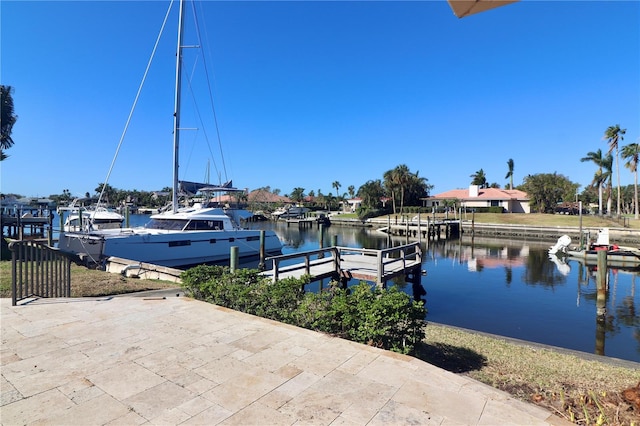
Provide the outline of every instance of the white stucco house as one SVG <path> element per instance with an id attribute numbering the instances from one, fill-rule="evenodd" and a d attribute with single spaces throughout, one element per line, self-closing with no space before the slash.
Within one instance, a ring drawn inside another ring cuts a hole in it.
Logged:
<path id="1" fill-rule="evenodd" d="M 437 207 L 444 206 L 446 200 L 455 200 L 458 207 L 465 208 L 488 207 L 502 207 L 505 213 L 530 213 L 529 197 L 525 192 L 518 190 L 511 190 L 495 188 L 481 188 L 477 185 L 470 185 L 469 189 L 457 189 L 448 191 L 423 199 L 423 205 L 426 207 Z"/>

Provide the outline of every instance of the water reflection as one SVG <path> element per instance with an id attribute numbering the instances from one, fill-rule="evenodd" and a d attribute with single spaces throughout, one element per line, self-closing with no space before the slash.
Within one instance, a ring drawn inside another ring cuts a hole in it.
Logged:
<path id="1" fill-rule="evenodd" d="M 609 269 L 607 274 L 606 303 L 606 314 L 598 317 L 596 308 L 597 292 L 594 270 L 574 261 L 556 262 L 548 258 L 547 251 L 551 243 L 501 239 L 464 237 L 453 241 L 423 241 L 424 260 L 423 267 L 428 273 L 421 281 L 421 287 L 396 279 L 392 283 L 416 298 L 426 300 L 429 321 L 452 325 L 572 349 L 640 362 L 640 318 L 637 308 L 640 298 L 636 293 L 635 284 L 639 271 Z M 324 246 L 331 245 L 336 238 L 339 246 L 379 249 L 405 244 L 406 238 L 390 236 L 370 229 L 343 227 L 333 225 L 321 234 L 317 228 L 305 229 L 287 228 L 285 224 L 269 223 L 262 225 L 275 230 L 285 243 L 284 254 L 320 248 L 321 239 Z"/>

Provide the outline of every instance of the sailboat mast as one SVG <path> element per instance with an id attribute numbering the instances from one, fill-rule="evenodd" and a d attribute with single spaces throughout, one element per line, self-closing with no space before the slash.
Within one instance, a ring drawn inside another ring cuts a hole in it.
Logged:
<path id="1" fill-rule="evenodd" d="M 179 140 L 180 118 L 181 92 L 181 74 L 182 52 L 183 23 L 184 19 L 184 0 L 180 0 L 178 28 L 177 47 L 176 57 L 175 88 L 174 118 L 173 137 L 173 186 L 172 209 L 173 213 L 177 212 L 178 208 L 178 182 L 179 160 Z"/>

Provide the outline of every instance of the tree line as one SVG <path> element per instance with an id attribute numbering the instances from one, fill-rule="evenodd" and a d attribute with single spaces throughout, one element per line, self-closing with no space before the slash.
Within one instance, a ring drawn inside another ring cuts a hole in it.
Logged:
<path id="1" fill-rule="evenodd" d="M 597 168 L 591 183 L 578 195 L 578 190 L 581 185 L 558 173 L 542 173 L 525 176 L 521 185 L 514 187 L 514 159 L 508 159 L 505 179 L 509 179 L 508 189 L 517 189 L 527 193 L 533 211 L 543 213 L 554 212 L 559 203 L 581 199 L 585 205 L 598 202 L 598 214 L 613 215 L 612 202 L 616 198 L 616 215 L 634 213 L 636 220 L 639 216 L 637 174 L 639 151 L 639 143 L 621 144 L 627 131 L 616 124 L 606 128 L 603 138 L 609 147 L 605 154 L 601 148 L 589 152 L 579 161 L 593 163 Z M 345 193 L 340 194 L 341 182 L 333 181 L 331 185 L 336 194 L 323 194 L 320 189 L 305 194 L 305 188 L 297 187 L 287 196 L 292 202 L 303 203 L 308 198 L 315 204 L 328 208 L 337 207 L 347 198 L 359 197 L 362 201 L 362 210 L 373 212 L 386 209 L 401 214 L 406 206 L 422 206 L 421 198 L 427 198 L 433 188 L 426 177 L 421 177 L 418 172 L 413 172 L 403 163 L 384 173 L 382 178 L 367 181 L 357 189 L 351 184 Z M 95 190 L 95 195 L 84 193 L 87 199 L 100 197 L 101 202 L 114 205 L 131 205 L 151 207 L 162 207 L 172 198 L 171 188 L 164 188 L 160 191 L 119 190 L 101 182 Z M 0 85 L 0 162 L 9 159 L 6 151 L 15 144 L 11 136 L 13 127 L 18 118 L 14 111 L 13 90 L 12 86 Z M 470 176 L 472 185 L 477 185 L 482 188 L 501 188 L 497 182 L 489 183 L 485 171 L 481 168 Z M 620 160 L 625 161 L 624 166 L 634 174 L 634 184 L 622 188 L 620 184 Z M 74 199 L 66 188 L 61 194 L 53 194 L 48 197 L 59 204 L 67 204 Z M 247 194 L 238 194 L 238 202 L 246 202 Z M 617 184 L 613 186 L 614 164 Z M 606 198 L 606 210 L 602 205 Z M 273 190 L 276 195 L 281 190 Z"/>

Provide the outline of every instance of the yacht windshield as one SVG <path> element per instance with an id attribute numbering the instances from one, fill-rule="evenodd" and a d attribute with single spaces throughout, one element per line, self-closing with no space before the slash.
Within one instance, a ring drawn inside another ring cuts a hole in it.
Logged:
<path id="1" fill-rule="evenodd" d="M 186 224 L 186 220 L 168 219 L 152 219 L 147 223 L 146 227 L 150 229 L 173 230 L 182 230 Z"/>

